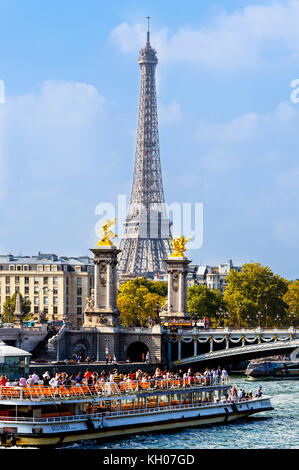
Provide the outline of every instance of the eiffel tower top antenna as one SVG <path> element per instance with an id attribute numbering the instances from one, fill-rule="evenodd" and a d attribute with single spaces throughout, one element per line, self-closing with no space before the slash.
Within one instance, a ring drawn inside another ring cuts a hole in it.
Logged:
<path id="1" fill-rule="evenodd" d="M 145 17 L 147 18 L 147 42 L 149 45 L 150 41 L 150 31 L 149 22 L 150 18 L 149 16 Z"/>

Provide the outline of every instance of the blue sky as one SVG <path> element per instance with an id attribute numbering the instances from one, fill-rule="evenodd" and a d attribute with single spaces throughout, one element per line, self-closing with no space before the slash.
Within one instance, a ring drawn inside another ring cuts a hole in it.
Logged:
<path id="1" fill-rule="evenodd" d="M 203 246 L 197 250 L 188 250 L 189 257 L 196 263 L 217 264 L 231 259 L 237 264 L 254 261 L 270 266 L 274 272 L 291 279 L 298 278 L 299 244 L 298 147 L 299 105 L 291 101 L 291 81 L 299 77 L 299 1 L 218 1 L 208 2 L 167 0 L 159 1 L 42 0 L 0 0 L 0 78 L 6 85 L 6 104 L 0 104 L 1 143 L 0 166 L 0 253 L 34 254 L 40 251 L 68 255 L 86 254 L 95 243 L 96 205 L 102 202 L 116 203 L 118 194 L 130 195 L 133 168 L 139 85 L 138 52 L 145 40 L 146 16 L 151 16 L 151 38 L 159 59 L 157 78 L 161 157 L 166 202 L 202 202 L 204 206 Z"/>

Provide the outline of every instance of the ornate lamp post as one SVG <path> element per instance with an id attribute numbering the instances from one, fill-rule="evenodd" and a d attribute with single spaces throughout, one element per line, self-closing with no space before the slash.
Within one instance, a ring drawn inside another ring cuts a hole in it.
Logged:
<path id="1" fill-rule="evenodd" d="M 239 307 L 239 328 L 241 328 L 241 314 L 242 304 L 240 301 L 238 305 Z"/>
<path id="2" fill-rule="evenodd" d="M 290 320 L 290 325 L 293 329 L 294 327 L 294 320 L 296 316 L 294 312 L 290 312 L 289 316 Z"/>
<path id="3" fill-rule="evenodd" d="M 222 319 L 224 315 L 221 307 L 220 307 L 218 312 L 215 314 L 219 317 L 219 321 L 221 327 L 221 319 Z"/>
<path id="4" fill-rule="evenodd" d="M 268 306 L 269 305 L 265 304 L 265 316 L 266 328 L 267 326 L 268 312 Z"/>
<path id="5" fill-rule="evenodd" d="M 279 323 L 281 319 L 279 315 L 277 314 L 275 317 L 275 325 L 277 329 L 279 324 Z"/>
<path id="6" fill-rule="evenodd" d="M 249 322 L 251 319 L 250 315 L 248 313 L 246 317 L 247 329 L 249 326 Z"/>
<path id="7" fill-rule="evenodd" d="M 224 312 L 223 315 L 223 316 L 225 320 L 225 325 L 228 330 L 229 326 L 229 314 L 228 312 Z"/>
<path id="8" fill-rule="evenodd" d="M 261 328 L 261 321 L 263 317 L 262 313 L 260 311 L 257 313 L 258 321 L 258 327 Z"/>

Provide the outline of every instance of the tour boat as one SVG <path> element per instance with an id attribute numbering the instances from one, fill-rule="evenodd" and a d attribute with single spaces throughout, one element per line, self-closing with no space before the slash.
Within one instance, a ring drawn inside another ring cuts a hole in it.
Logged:
<path id="1" fill-rule="evenodd" d="M 258 380 L 299 380 L 299 361 L 293 361 L 281 360 L 282 361 L 275 360 L 266 360 L 260 359 L 258 360 L 252 360 L 248 365 L 245 371 L 246 379 L 251 381 Z"/>
<path id="2" fill-rule="evenodd" d="M 178 379 L 124 382 L 117 383 L 101 382 L 91 386 L 83 385 L 48 387 L 41 385 L 26 387 L 9 386 L 0 388 L 0 418 L 1 446 L 40 447 L 50 446 L 57 447 L 83 440 L 98 439 L 116 439 L 139 433 L 176 430 L 186 427 L 229 423 L 234 420 L 246 417 L 255 413 L 273 410 L 269 397 L 265 396 L 259 398 L 245 399 L 232 397 L 229 377 L 216 379 Z"/>

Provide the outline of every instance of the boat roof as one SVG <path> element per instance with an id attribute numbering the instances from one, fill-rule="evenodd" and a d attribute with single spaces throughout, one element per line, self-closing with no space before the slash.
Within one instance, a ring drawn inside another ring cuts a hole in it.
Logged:
<path id="1" fill-rule="evenodd" d="M 32 355 L 29 352 L 13 346 L 7 344 L 2 340 L 0 340 L 0 357 L 9 357 L 16 356 L 20 357 L 21 356 L 25 356 L 29 357 Z"/>

